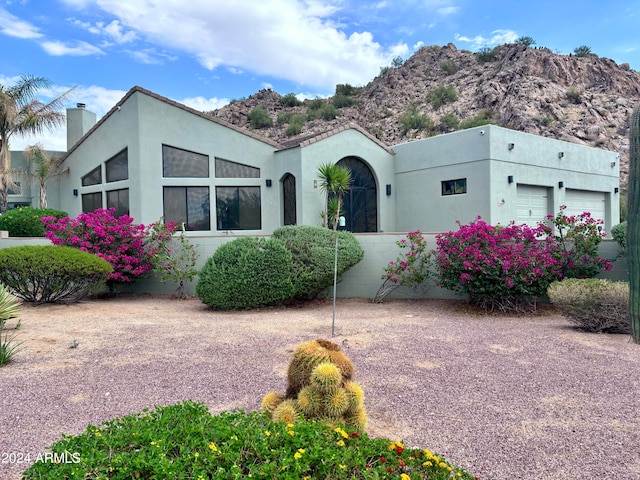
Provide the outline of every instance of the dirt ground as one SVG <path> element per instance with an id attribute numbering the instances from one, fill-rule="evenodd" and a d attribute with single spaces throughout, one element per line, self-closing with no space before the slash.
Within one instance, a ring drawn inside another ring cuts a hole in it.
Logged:
<path id="1" fill-rule="evenodd" d="M 11 452 L 34 458 L 63 434 L 78 434 L 91 425 L 150 407 L 189 399 L 206 403 L 213 413 L 237 408 L 257 410 L 263 395 L 270 390 L 285 391 L 287 365 L 295 345 L 314 338 L 325 338 L 340 344 L 356 365 L 355 379 L 365 388 L 369 434 L 404 441 L 409 446 L 429 448 L 483 479 L 640 478 L 640 408 L 640 348 L 623 335 L 596 335 L 579 331 L 547 305 L 536 314 L 524 317 L 487 315 L 469 309 L 464 302 L 439 300 L 392 300 L 375 306 L 364 299 L 338 299 L 335 320 L 331 302 L 317 302 L 294 307 L 271 308 L 234 312 L 214 312 L 195 299 L 173 300 L 165 296 L 125 295 L 110 299 L 88 299 L 72 305 L 23 306 L 18 336 L 24 343 L 12 363 L 0 369 L 0 479 L 18 478 L 28 464 L 8 460 Z"/>

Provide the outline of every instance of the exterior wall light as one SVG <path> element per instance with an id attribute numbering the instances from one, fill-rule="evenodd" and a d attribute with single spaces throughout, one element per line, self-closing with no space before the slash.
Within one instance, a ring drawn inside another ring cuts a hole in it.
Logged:
<path id="1" fill-rule="evenodd" d="M 616 162 L 611 162 L 611 168 L 614 168 L 616 166 Z"/>
<path id="2" fill-rule="evenodd" d="M 386 184 L 386 195 L 389 196 L 390 196 L 392 192 L 392 188 L 391 184 Z"/>
<path id="3" fill-rule="evenodd" d="M 619 187 L 615 187 L 614 189 L 614 193 L 619 193 Z"/>
<path id="4" fill-rule="evenodd" d="M 561 181 L 558 183 L 558 187 L 561 188 L 565 187 L 564 186 L 564 182 L 562 181 Z"/>
<path id="5" fill-rule="evenodd" d="M 267 187 L 271 187 L 272 185 L 272 180 L 270 179 L 266 179 L 266 185 Z"/>
<path id="6" fill-rule="evenodd" d="M 511 184 L 514 182 L 514 177 L 513 175 L 509 175 L 508 178 L 508 183 Z"/>
<path id="7" fill-rule="evenodd" d="M 560 159 L 564 157 L 564 152 L 559 152 L 558 154 L 558 158 Z"/>
<path id="8" fill-rule="evenodd" d="M 515 144 L 513 143 L 509 143 L 508 146 L 508 150 L 513 150 L 515 146 Z"/>
<path id="9" fill-rule="evenodd" d="M 74 196 L 78 196 L 79 192 L 78 193 L 78 189 L 73 189 L 73 194 Z"/>

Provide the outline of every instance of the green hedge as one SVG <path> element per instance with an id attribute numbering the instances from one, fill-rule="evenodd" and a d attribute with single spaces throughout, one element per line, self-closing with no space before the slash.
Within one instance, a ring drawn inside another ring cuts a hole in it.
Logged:
<path id="1" fill-rule="evenodd" d="M 107 261 L 92 254 L 72 247 L 48 245 L 42 246 L 24 246 L 8 248 L 0 250 L 0 281 L 16 296 L 26 301 L 37 303 L 64 302 L 75 302 L 87 295 L 90 291 L 106 281 L 108 274 L 112 272 L 112 267 Z"/>
<path id="2" fill-rule="evenodd" d="M 200 273 L 196 289 L 196 294 L 202 302 L 213 308 L 225 310 L 249 308 L 277 304 L 291 297 L 293 290 L 291 280 L 292 262 L 290 253 L 279 240 L 248 237 L 234 240 L 219 247 L 212 257 L 208 259 Z"/>
<path id="3" fill-rule="evenodd" d="M 44 237 L 45 233 L 45 228 L 41 220 L 44 217 L 54 217 L 58 219 L 69 215 L 65 212 L 53 209 L 44 209 L 28 207 L 20 207 L 8 211 L 0 216 L 0 230 L 8 231 L 11 237 Z"/>
<path id="4" fill-rule="evenodd" d="M 272 238 L 281 240 L 292 255 L 293 263 L 292 279 L 294 288 L 293 298 L 308 299 L 316 297 L 322 291 L 333 284 L 335 255 L 335 239 L 338 238 L 338 278 L 340 279 L 347 270 L 362 260 L 364 256 L 364 251 L 353 234 L 346 232 L 337 232 L 322 227 L 308 226 L 289 226 L 280 228 L 273 232 Z"/>
<path id="5" fill-rule="evenodd" d="M 567 279 L 552 283 L 548 289 L 548 295 L 552 303 L 560 310 L 563 315 L 578 324 L 580 328 L 592 332 L 623 333 L 630 333 L 629 306 L 629 286 L 627 282 L 616 282 L 604 279 L 589 278 L 591 279 Z"/>
<path id="6" fill-rule="evenodd" d="M 625 221 L 621 223 L 614 226 L 611 230 L 611 234 L 614 239 L 618 244 L 620 248 L 620 256 L 626 255 L 626 249 L 627 245 L 626 242 L 627 226 L 627 222 Z"/>

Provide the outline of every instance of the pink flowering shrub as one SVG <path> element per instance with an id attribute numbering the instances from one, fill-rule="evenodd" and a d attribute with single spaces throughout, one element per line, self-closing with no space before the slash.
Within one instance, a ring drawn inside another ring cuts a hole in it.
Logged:
<path id="1" fill-rule="evenodd" d="M 438 276 L 438 285 L 468 295 L 470 303 L 491 309 L 510 310 L 519 310 L 534 303 L 537 297 L 543 296 L 552 282 L 566 277 L 577 276 L 581 277 L 594 276 L 602 270 L 611 268 L 611 263 L 596 256 L 601 234 L 597 229 L 598 222 L 592 219 L 588 212 L 576 217 L 568 217 L 563 214 L 564 206 L 558 215 L 548 219 L 553 228 L 547 224 L 541 224 L 536 228 L 515 224 L 491 226 L 480 219 L 462 226 L 458 230 L 436 235 L 437 248 L 434 255 Z"/>
<path id="2" fill-rule="evenodd" d="M 385 268 L 385 272 L 382 277 L 384 281 L 372 300 L 373 303 L 379 303 L 394 290 L 400 286 L 407 286 L 414 290 L 424 289 L 427 281 L 431 275 L 430 269 L 431 261 L 431 252 L 427 250 L 427 243 L 421 231 L 420 230 L 407 233 L 406 238 L 395 242 L 403 251 L 395 261 L 390 261 Z"/>
<path id="3" fill-rule="evenodd" d="M 133 224 L 133 218 L 126 215 L 114 217 L 115 209 L 98 209 L 93 212 L 80 214 L 75 218 L 66 217 L 59 219 L 45 216 L 42 220 L 46 227 L 45 236 L 56 245 L 65 245 L 75 247 L 94 254 L 108 261 L 113 266 L 113 272 L 108 275 L 107 283 L 112 292 L 114 284 L 131 282 L 143 276 L 154 268 L 154 256 L 158 250 L 158 243 L 147 242 L 149 227 L 141 224 Z"/>
<path id="4" fill-rule="evenodd" d="M 598 247 L 606 233 L 602 230 L 603 220 L 593 219 L 588 211 L 576 216 L 568 216 L 563 213 L 567 206 L 562 205 L 557 216 L 548 215 L 546 223 L 540 223 L 539 226 L 546 235 L 553 235 L 556 242 L 554 253 L 555 258 L 560 261 L 562 268 L 562 278 L 591 278 L 604 270 L 611 270 L 612 266 L 611 261 L 598 257 Z"/>

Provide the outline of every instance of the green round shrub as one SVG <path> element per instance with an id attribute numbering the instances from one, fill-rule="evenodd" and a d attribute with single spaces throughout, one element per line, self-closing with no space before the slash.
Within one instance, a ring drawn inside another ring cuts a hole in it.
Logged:
<path id="1" fill-rule="evenodd" d="M 54 217 L 58 219 L 69 216 L 66 212 L 53 209 L 46 209 L 27 207 L 21 207 L 7 211 L 0 216 L 0 230 L 8 231 L 11 237 L 45 237 L 45 227 L 41 220 L 44 217 Z"/>
<path id="2" fill-rule="evenodd" d="M 338 237 L 338 278 L 340 279 L 345 272 L 364 258 L 364 251 L 355 237 L 352 233 L 340 231 L 338 232 L 321 227 L 311 226 L 286 226 L 278 229 L 274 232 L 272 237 L 282 241 L 287 249 L 291 252 L 293 261 L 292 279 L 294 288 L 293 298 L 310 299 L 315 297 L 322 291 L 333 284 L 335 255 L 335 241 Z"/>
<path id="3" fill-rule="evenodd" d="M 292 267 L 291 254 L 279 240 L 248 237 L 234 240 L 219 247 L 212 257 L 208 259 L 200 273 L 195 293 L 201 301 L 210 307 L 223 310 L 250 308 L 277 304 L 291 297 L 293 290 L 291 281 Z"/>
<path id="4" fill-rule="evenodd" d="M 626 247 L 627 221 L 624 221 L 619 224 L 615 225 L 611 230 L 611 234 L 614 239 L 618 244 L 620 248 L 620 255 L 626 255 Z"/>
<path id="5" fill-rule="evenodd" d="M 90 291 L 106 281 L 108 275 L 113 269 L 107 261 L 93 254 L 71 247 L 50 245 L 13 247 L 0 250 L 0 281 L 16 296 L 26 301 L 37 303 L 66 302 L 75 302 L 87 295 Z"/>

